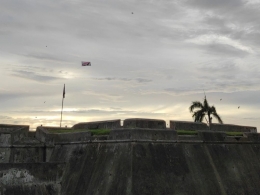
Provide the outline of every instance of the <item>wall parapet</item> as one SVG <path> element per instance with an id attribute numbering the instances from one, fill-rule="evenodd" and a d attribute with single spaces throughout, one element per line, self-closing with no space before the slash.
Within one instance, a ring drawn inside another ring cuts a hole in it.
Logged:
<path id="1" fill-rule="evenodd" d="M 24 125 L 16 125 L 0 124 L 0 145 L 11 145 L 20 140 L 26 137 L 28 137 L 29 127 L 30 126 Z"/>
<path id="2" fill-rule="evenodd" d="M 72 128 L 73 129 L 108 129 L 119 128 L 121 126 L 120 123 L 121 120 L 120 119 L 116 119 L 116 120 L 97 121 L 91 122 L 83 122 L 75 124 Z"/>
<path id="3" fill-rule="evenodd" d="M 255 133 L 257 132 L 257 128 L 256 127 L 248 126 L 244 126 L 229 124 L 224 124 L 212 123 L 210 129 L 212 131 L 216 131 L 233 132 L 248 132 Z"/>
<path id="4" fill-rule="evenodd" d="M 65 128 L 53 127 L 49 127 L 39 126 L 41 127 L 37 127 L 36 134 L 37 135 L 35 135 L 38 140 L 47 144 L 54 144 L 55 142 L 59 142 L 59 143 L 71 141 L 71 142 L 76 141 L 81 141 L 90 140 L 91 138 L 91 132 L 87 131 L 81 132 L 72 132 L 74 131 L 67 133 L 52 133 L 48 132 L 48 129 L 64 130 L 68 130 L 69 129 L 74 130 L 71 128 Z"/>
<path id="5" fill-rule="evenodd" d="M 198 130 L 209 130 L 209 128 L 207 124 L 206 123 L 196 122 L 184 121 L 180 121 L 170 120 L 170 129 L 177 130 L 189 130 L 193 131 Z"/>
<path id="6" fill-rule="evenodd" d="M 154 119 L 137 118 L 128 118 L 130 119 L 126 119 L 125 118 L 123 127 L 126 128 L 142 128 L 159 129 L 166 129 L 166 122 L 164 120 Z"/>

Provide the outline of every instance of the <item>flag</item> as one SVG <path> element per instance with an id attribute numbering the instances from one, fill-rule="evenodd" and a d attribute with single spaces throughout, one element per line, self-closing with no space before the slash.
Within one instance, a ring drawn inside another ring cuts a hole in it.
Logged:
<path id="1" fill-rule="evenodd" d="M 63 94 L 63 98 L 65 98 L 65 85 L 64 83 Z"/>
<path id="2" fill-rule="evenodd" d="M 82 66 L 91 66 L 91 62 L 86 62 L 82 61 Z"/>

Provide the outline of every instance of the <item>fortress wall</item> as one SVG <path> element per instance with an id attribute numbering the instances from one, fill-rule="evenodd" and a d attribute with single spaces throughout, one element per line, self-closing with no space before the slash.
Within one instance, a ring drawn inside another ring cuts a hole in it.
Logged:
<path id="1" fill-rule="evenodd" d="M 42 143 L 35 141 L 33 137 L 26 139 L 22 136 L 13 145 L 0 145 L 0 194 L 5 195 L 15 194 L 40 195 L 59 194 L 63 195 L 72 194 L 82 195 L 103 194 L 123 195 L 168 194 L 216 195 L 259 194 L 260 173 L 260 134 L 245 132 L 243 136 L 227 136 L 226 132 L 204 131 L 198 131 L 198 135 L 188 136 L 177 136 L 176 131 L 163 129 L 155 129 L 156 123 L 150 123 L 152 128 L 146 129 L 139 127 L 138 129 L 130 128 L 112 129 L 108 140 L 96 140 L 93 135 L 90 140 L 79 139 L 77 133 L 58 137 L 63 134 L 51 134 L 47 132 L 46 127 L 39 127 L 35 135 Z M 141 120 L 140 126 L 149 126 L 149 120 Z M 47 161 L 51 163 L 22 163 L 25 162 L 36 162 L 38 161 Z M 2 128 L 2 135 L 12 135 L 7 133 Z M 70 136 L 70 142 L 66 142 Z"/>
<path id="2" fill-rule="evenodd" d="M 40 126 L 42 127 L 37 127 L 36 133 L 35 137 L 42 142 L 49 144 L 52 144 L 58 142 L 68 142 L 83 141 L 90 140 L 91 138 L 91 132 L 82 132 L 64 133 L 50 133 L 49 134 L 48 129 L 57 129 L 61 130 L 64 128 L 56 128 L 44 127 Z M 67 129 L 69 129 L 68 127 Z"/>
<path id="3" fill-rule="evenodd" d="M 14 146 L 4 147 L 0 147 L 0 163 L 31 163 L 35 162 L 35 163 L 39 162 L 43 162 L 45 161 L 44 157 L 46 152 L 46 148 L 43 146 L 18 146 L 12 145 Z"/>
<path id="4" fill-rule="evenodd" d="M 255 133 L 257 132 L 257 128 L 256 127 L 248 126 L 244 126 L 228 124 L 224 124 L 212 123 L 210 129 L 210 131 L 214 131 L 233 132 L 250 132 Z M 177 130 L 209 130 L 209 128 L 206 123 L 193 122 L 185 121 L 178 121 L 170 120 L 170 129 Z"/>
<path id="5" fill-rule="evenodd" d="M 206 123 L 193 122 L 185 121 L 178 121 L 170 120 L 170 129 L 177 130 L 207 130 L 209 129 Z"/>
<path id="6" fill-rule="evenodd" d="M 12 147 L 11 150 L 10 161 L 8 162 L 17 163 L 34 163 L 43 162 L 45 161 L 44 157 L 45 153 L 45 148 L 43 147 L 27 147 L 22 148 L 18 147 Z"/>
<path id="7" fill-rule="evenodd" d="M 29 127 L 28 125 L 28 128 L 24 128 L 18 129 L 12 132 L 12 137 L 13 141 L 12 139 L 13 143 L 14 143 L 21 140 L 22 139 L 26 137 L 28 137 Z"/>
<path id="8" fill-rule="evenodd" d="M 109 138 L 111 140 L 176 140 L 177 138 L 177 132 L 175 131 L 171 131 L 163 129 L 161 130 L 155 129 L 157 130 L 149 129 L 137 128 L 135 129 L 119 129 L 111 130 Z"/>
<path id="9" fill-rule="evenodd" d="M 29 128 L 29 126 L 23 125 L 12 125 L 0 124 L 0 146 L 10 145 L 13 144 L 18 141 L 28 136 Z"/>
<path id="10" fill-rule="evenodd" d="M 259 162 L 260 156 L 260 144 L 253 143 L 237 144 L 210 142 L 205 143 L 201 142 L 166 143 L 153 141 L 149 142 L 118 142 L 96 142 L 80 144 L 56 145 L 51 160 L 67 159 L 68 161 L 62 182 L 61 190 L 61 194 L 75 194 L 79 195 L 106 194 L 124 195 L 163 194 L 184 194 L 203 195 L 214 194 L 219 195 L 230 194 L 259 194 L 260 168 Z"/>
<path id="11" fill-rule="evenodd" d="M 125 119 L 124 122 L 123 127 L 126 128 L 142 128 L 159 129 L 166 129 L 166 122 L 164 120 L 152 119 L 135 118 L 131 118 L 129 119 Z"/>
<path id="12" fill-rule="evenodd" d="M 0 136 L 0 146 L 5 146 L 13 144 L 12 143 L 12 135 L 11 134 L 7 134 L 1 133 Z"/>
<path id="13" fill-rule="evenodd" d="M 0 194 L 5 195 L 15 195 L 19 194 L 23 195 L 36 195 L 34 194 L 43 195 L 60 195 L 62 175 L 65 167 L 65 163 L 1 163 L 0 170 Z"/>
<path id="14" fill-rule="evenodd" d="M 234 132 L 251 132 L 255 133 L 257 132 L 257 128 L 256 127 L 248 126 L 244 126 L 228 124 L 221 124 L 213 123 L 212 122 L 210 130 L 211 129 L 213 131 L 217 131 Z"/>
<path id="15" fill-rule="evenodd" d="M 76 124 L 71 128 L 75 129 L 108 129 L 119 128 L 121 126 L 120 123 L 121 120 L 119 119 L 115 120 L 100 121 L 90 122 L 84 122 Z"/>

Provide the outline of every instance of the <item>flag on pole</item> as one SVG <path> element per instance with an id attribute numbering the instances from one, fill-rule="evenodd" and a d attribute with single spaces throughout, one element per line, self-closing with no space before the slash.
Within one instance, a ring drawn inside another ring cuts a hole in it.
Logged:
<path id="1" fill-rule="evenodd" d="M 63 98 L 65 98 L 65 85 L 64 83 L 63 94 Z"/>
<path id="2" fill-rule="evenodd" d="M 82 66 L 91 66 L 91 62 L 86 62 L 82 61 Z"/>

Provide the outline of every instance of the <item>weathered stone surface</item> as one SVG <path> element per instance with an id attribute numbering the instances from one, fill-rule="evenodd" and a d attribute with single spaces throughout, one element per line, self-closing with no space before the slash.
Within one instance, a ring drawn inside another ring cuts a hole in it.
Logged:
<path id="1" fill-rule="evenodd" d="M 182 121 L 180 121 L 170 120 L 170 129 L 177 130 L 207 130 L 209 129 L 207 125 L 208 124 L 196 122 Z"/>
<path id="2" fill-rule="evenodd" d="M 260 155 L 260 144 L 234 144 L 200 143 L 172 143 L 150 142 L 123 142 L 111 143 L 107 143 L 96 143 L 77 145 L 70 145 L 59 147 L 57 153 L 67 154 L 68 152 L 70 156 L 66 170 L 63 177 L 61 194 L 68 194 L 87 195 L 98 194 L 133 195 L 153 194 L 157 195 L 166 194 L 218 195 L 247 194 L 258 194 L 258 188 L 260 180 L 260 167 L 259 163 Z"/>
<path id="3" fill-rule="evenodd" d="M 0 133 L 0 145 L 3 146 L 7 146 L 12 144 L 12 135 L 10 134 L 6 134 L 2 133 L 1 135 Z"/>
<path id="4" fill-rule="evenodd" d="M 49 144 L 60 143 L 65 142 L 69 142 L 82 141 L 91 140 L 91 132 L 86 131 L 84 132 L 80 132 L 62 133 L 49 133 L 47 129 L 51 127 L 44 127 L 40 126 L 42 127 L 37 127 L 36 134 L 36 138 L 42 142 Z M 61 129 L 59 128 L 51 128 L 54 129 Z"/>
<path id="5" fill-rule="evenodd" d="M 224 141 L 226 136 L 227 135 L 223 132 L 219 132 L 205 131 L 198 131 L 198 136 L 201 140 L 206 141 Z"/>
<path id="6" fill-rule="evenodd" d="M 195 140 L 200 140 L 199 136 L 197 135 L 178 135 L 178 140 L 192 140 L 190 141 Z"/>
<path id="7" fill-rule="evenodd" d="M 260 142 L 260 134 L 258 133 L 244 133 L 244 135 L 248 140 L 249 141 Z"/>
<path id="8" fill-rule="evenodd" d="M 125 119 L 124 122 L 123 127 L 126 128 L 142 128 L 159 129 L 166 129 L 166 124 L 164 120 L 152 119 L 135 118 L 131 118 L 129 119 Z"/>
<path id="9" fill-rule="evenodd" d="M 61 181 L 63 172 L 65 167 L 65 163 L 11 163 L 5 164 L 7 163 L 1 163 L 0 170 L 0 194 L 5 195 L 24 195 L 33 195 L 37 194 L 44 195 L 59 195 L 61 188 Z"/>
<path id="10" fill-rule="evenodd" d="M 16 142 L 28 136 L 29 126 L 23 125 L 10 125 L 0 124 L 0 146 L 4 146 L 11 145 Z"/>
<path id="11" fill-rule="evenodd" d="M 22 148 L 18 147 L 13 147 L 11 150 L 11 157 L 10 162 L 19 163 L 33 163 L 44 162 L 44 158 L 45 148 L 43 147 L 26 147 Z"/>
<path id="12" fill-rule="evenodd" d="M 88 122 L 84 122 L 76 124 L 71 128 L 75 129 L 108 129 L 119 128 L 121 126 L 120 123 L 121 120 L 119 119 L 115 120 L 111 120 L 101 121 Z"/>
<path id="13" fill-rule="evenodd" d="M 159 130 L 137 128 L 135 129 L 119 129 L 111 130 L 109 138 L 111 140 L 177 140 L 177 133 L 176 131 L 168 130 L 163 129 Z"/>
<path id="14" fill-rule="evenodd" d="M 1 148 L 3 147 L 0 147 L 0 163 L 5 163 L 12 162 L 11 153 L 11 148 L 5 147 Z"/>
<path id="15" fill-rule="evenodd" d="M 212 123 L 210 129 L 212 131 L 216 131 L 233 132 L 248 132 L 257 133 L 257 128 L 255 127 L 248 126 L 244 126 L 228 124 L 222 124 Z"/>
<path id="16" fill-rule="evenodd" d="M 1 145 L 0 150 L 0 195 L 6 195 L 66 195 L 70 194 L 85 195 L 101 194 L 128 195 L 162 194 L 215 195 L 259 194 L 260 172 L 260 134 L 254 133 L 244 133 L 244 136 L 227 136 L 225 132 L 205 131 L 198 131 L 198 136 L 177 136 L 175 130 L 132 128 L 120 129 L 111 130 L 110 140 L 100 138 L 94 140 L 71 142 L 65 142 L 68 138 L 49 137 L 45 135 L 41 137 L 41 133 L 47 133 L 43 130 L 39 132 L 38 138 L 43 139 L 44 143 L 40 144 L 31 137 L 21 137 L 11 145 Z M 36 162 L 38 161 L 48 161 L 53 163 L 19 163 L 22 162 Z M 49 140 L 55 144 L 50 147 Z M 15 163 L 4 163 L 6 162 L 17 162 Z"/>

